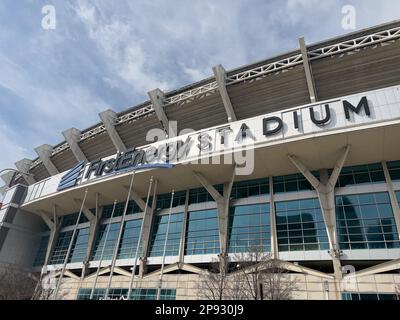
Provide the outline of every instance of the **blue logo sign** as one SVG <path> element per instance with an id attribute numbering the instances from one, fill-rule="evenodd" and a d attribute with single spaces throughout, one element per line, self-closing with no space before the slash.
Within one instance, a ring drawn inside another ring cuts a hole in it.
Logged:
<path id="1" fill-rule="evenodd" d="M 82 174 L 85 167 L 85 161 L 82 160 L 76 165 L 67 173 L 62 177 L 57 189 L 57 191 L 61 191 L 68 188 L 75 186 L 80 178 Z"/>

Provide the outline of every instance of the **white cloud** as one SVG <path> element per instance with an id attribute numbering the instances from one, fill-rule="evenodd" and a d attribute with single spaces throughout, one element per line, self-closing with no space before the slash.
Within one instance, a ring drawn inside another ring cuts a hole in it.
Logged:
<path id="1" fill-rule="evenodd" d="M 192 82 L 196 82 L 208 77 L 211 75 L 211 67 L 210 69 L 206 68 L 191 68 L 182 64 L 182 66 L 181 66 L 185 74 L 187 74 Z"/>
<path id="2" fill-rule="evenodd" d="M 149 60 L 140 40 L 135 35 L 130 24 L 117 21 L 110 21 L 104 18 L 100 13 L 96 11 L 97 8 L 86 1 L 78 1 L 77 5 L 75 8 L 77 14 L 81 18 L 88 30 L 90 38 L 94 41 L 97 47 L 105 56 L 111 69 L 123 80 L 131 86 L 138 92 L 145 92 L 158 87 L 162 89 L 171 89 L 173 84 L 158 80 L 159 76 L 151 74 L 146 66 Z"/>
<path id="3" fill-rule="evenodd" d="M 14 168 L 13 164 L 17 161 L 25 157 L 29 157 L 33 151 L 27 149 L 23 146 L 18 143 L 17 138 L 18 133 L 11 129 L 11 127 L 5 123 L 0 118 L 0 140 L 1 142 L 0 146 L 1 152 L 0 150 L 1 155 L 0 160 L 0 170 L 6 168 Z M 0 185 L 2 185 L 2 181 L 0 181 Z"/>
<path id="4" fill-rule="evenodd" d="M 38 129 L 40 128 L 45 134 L 54 136 L 60 132 L 49 132 L 48 129 L 62 128 L 67 129 L 67 126 L 73 125 L 78 126 L 88 126 L 91 120 L 93 121 L 96 117 L 97 113 L 105 109 L 107 105 L 101 100 L 88 91 L 85 87 L 77 86 L 68 86 L 60 88 L 43 87 L 31 79 L 28 72 L 20 67 L 10 59 L 0 54 L 0 63 L 2 66 L 2 71 L 0 74 L 0 86 L 4 87 L 15 95 L 29 103 L 29 107 L 15 106 L 16 108 L 20 108 L 21 116 L 25 116 L 24 112 L 30 113 L 30 123 Z M 42 125 L 46 122 L 46 126 Z"/>
<path id="5" fill-rule="evenodd" d="M 59 89 L 55 88 L 43 87 L 36 83 L 29 77 L 29 73 L 21 68 L 8 58 L 0 55 L 0 62 L 2 69 L 0 76 L 0 87 L 6 88 L 10 93 L 27 104 L 10 106 L 1 106 L 5 112 L 7 107 L 15 109 L 14 116 L 0 117 L 0 169 L 14 167 L 14 163 L 23 158 L 33 159 L 38 157 L 33 148 L 45 143 L 55 144 L 64 139 L 60 132 L 70 127 L 84 128 L 98 121 L 97 113 L 106 109 L 107 105 L 97 97 L 92 95 L 86 88 L 78 86 L 67 86 Z"/>

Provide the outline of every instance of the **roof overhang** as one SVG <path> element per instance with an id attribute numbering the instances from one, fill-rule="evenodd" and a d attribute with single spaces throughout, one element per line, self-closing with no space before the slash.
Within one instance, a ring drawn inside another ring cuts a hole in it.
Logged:
<path id="1" fill-rule="evenodd" d="M 175 162 L 172 168 L 150 168 L 136 170 L 133 186 L 136 193 L 143 198 L 147 195 L 151 176 L 158 181 L 157 195 L 201 186 L 192 171 L 201 172 L 211 184 L 216 184 L 231 181 L 233 163 L 237 164 L 235 181 L 294 173 L 296 169 L 288 158 L 288 155 L 295 155 L 311 170 L 333 167 L 344 147 L 350 144 L 351 148 L 345 166 L 395 160 L 400 159 L 399 139 L 400 135 L 400 86 L 395 86 L 284 110 L 190 133 L 144 146 L 141 150 L 160 149 L 168 144 L 178 141 L 191 141 L 186 158 Z M 62 215 L 79 211 L 80 205 L 79 200 L 83 199 L 85 191 L 88 190 L 85 206 L 92 209 L 96 204 L 96 194 L 100 195 L 100 204 L 125 201 L 133 171 L 123 172 L 117 171 L 112 174 L 95 176 L 89 169 L 92 164 L 87 164 L 79 185 L 60 191 L 56 191 L 60 181 L 72 173 L 62 173 L 28 187 L 28 195 L 22 208 L 33 213 L 46 212 L 52 215 L 54 206 L 57 205 L 57 214 Z M 281 118 L 281 130 L 269 126 L 267 119 L 275 119 L 275 127 Z M 222 144 L 221 128 L 229 127 L 229 135 Z M 207 150 L 203 150 L 201 142 L 212 140 Z M 346 103 L 352 103 L 354 110 L 346 113 Z M 325 118 L 329 120 L 321 126 L 312 114 L 320 120 Z M 294 120 L 294 116 L 298 117 L 297 125 Z M 109 156 L 101 161 L 110 160 Z M 270 131 L 277 131 L 269 136 Z M 363 100 L 366 105 L 360 105 Z"/>

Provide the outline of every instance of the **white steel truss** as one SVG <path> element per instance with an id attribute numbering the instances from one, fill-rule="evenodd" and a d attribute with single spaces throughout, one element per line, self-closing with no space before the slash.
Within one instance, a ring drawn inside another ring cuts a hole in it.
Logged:
<path id="1" fill-rule="evenodd" d="M 186 100 L 196 98 L 194 97 L 198 97 L 200 98 L 206 96 L 211 93 L 215 93 L 218 88 L 218 85 L 216 81 L 215 81 L 208 83 L 201 86 L 178 94 L 170 97 L 166 97 L 165 101 L 165 105 L 168 105 L 178 103 Z"/>
<path id="2" fill-rule="evenodd" d="M 358 50 L 362 48 L 396 40 L 400 38 L 400 26 L 397 27 L 362 36 L 357 38 L 344 41 L 320 48 L 315 49 L 307 52 L 310 61 Z M 227 86 L 235 84 L 256 78 L 259 78 L 271 73 L 294 67 L 303 63 L 302 55 L 299 53 L 292 56 L 268 63 L 254 68 L 239 72 L 235 74 L 227 75 L 226 82 Z M 181 93 L 165 98 L 164 102 L 166 106 L 181 103 L 185 101 L 191 101 L 195 98 L 202 98 L 217 91 L 219 86 L 215 80 L 208 83 Z M 134 121 L 142 117 L 153 113 L 155 111 L 151 103 L 145 106 L 119 116 L 116 120 L 116 126 L 128 122 Z M 98 126 L 83 132 L 81 135 L 80 142 L 100 134 L 106 130 L 104 124 L 99 124 Z M 69 148 L 68 143 L 64 143 L 53 149 L 52 156 L 53 156 Z M 31 165 L 31 169 L 42 163 L 40 159 L 35 159 Z"/>
<path id="3" fill-rule="evenodd" d="M 66 142 L 62 144 L 53 149 L 51 156 L 53 156 L 69 148 L 68 142 L 67 144 Z"/>
<path id="4" fill-rule="evenodd" d="M 82 133 L 80 137 L 80 141 L 82 141 L 90 138 L 96 135 L 106 131 L 106 129 L 104 125 L 102 124 L 98 126 L 91 129 L 87 131 Z"/>
<path id="5" fill-rule="evenodd" d="M 331 56 L 337 54 L 343 53 L 360 49 L 367 46 L 373 46 L 373 45 L 394 40 L 400 38 L 400 27 L 396 27 L 391 29 L 382 31 L 357 38 L 334 44 L 321 48 L 316 49 L 308 52 L 310 60 L 314 60 L 322 58 Z"/>
<path id="6" fill-rule="evenodd" d="M 150 104 L 139 109 L 133 110 L 133 111 L 123 115 L 119 116 L 116 120 L 116 125 L 119 125 L 123 123 L 132 121 L 136 120 L 136 119 L 154 112 L 154 109 L 152 105 Z"/>
<path id="7" fill-rule="evenodd" d="M 239 73 L 232 75 L 228 75 L 226 81 L 226 85 L 230 85 L 252 79 L 253 78 L 263 76 L 269 73 L 275 72 L 284 69 L 296 66 L 303 63 L 301 53 L 293 56 L 276 61 L 251 69 L 243 71 Z"/>

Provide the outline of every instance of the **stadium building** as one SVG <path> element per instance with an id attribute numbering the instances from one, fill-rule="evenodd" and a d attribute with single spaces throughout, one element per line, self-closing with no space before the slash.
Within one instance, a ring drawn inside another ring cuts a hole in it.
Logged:
<path id="1" fill-rule="evenodd" d="M 251 246 L 256 246 L 284 261 L 289 275 L 299 282 L 294 299 L 399 299 L 400 281 L 400 20 L 309 45 L 299 38 L 299 49 L 269 59 L 228 71 L 220 65 L 213 68 L 214 76 L 172 92 L 149 91 L 149 101 L 119 113 L 109 110 L 99 113 L 101 121 L 82 131 L 72 128 L 62 132 L 65 140 L 56 146 L 45 145 L 35 148 L 38 158 L 31 160 L 23 159 L 15 163 L 17 171 L 3 170 L 2 177 L 6 184 L 0 215 L 0 262 L 3 267 L 22 268 L 53 276 L 56 298 L 81 299 L 117 298 L 129 295 L 136 299 L 174 299 L 197 299 L 199 275 L 217 260 L 223 265 Z M 149 140 L 149 132 L 155 132 L 159 140 Z"/>

